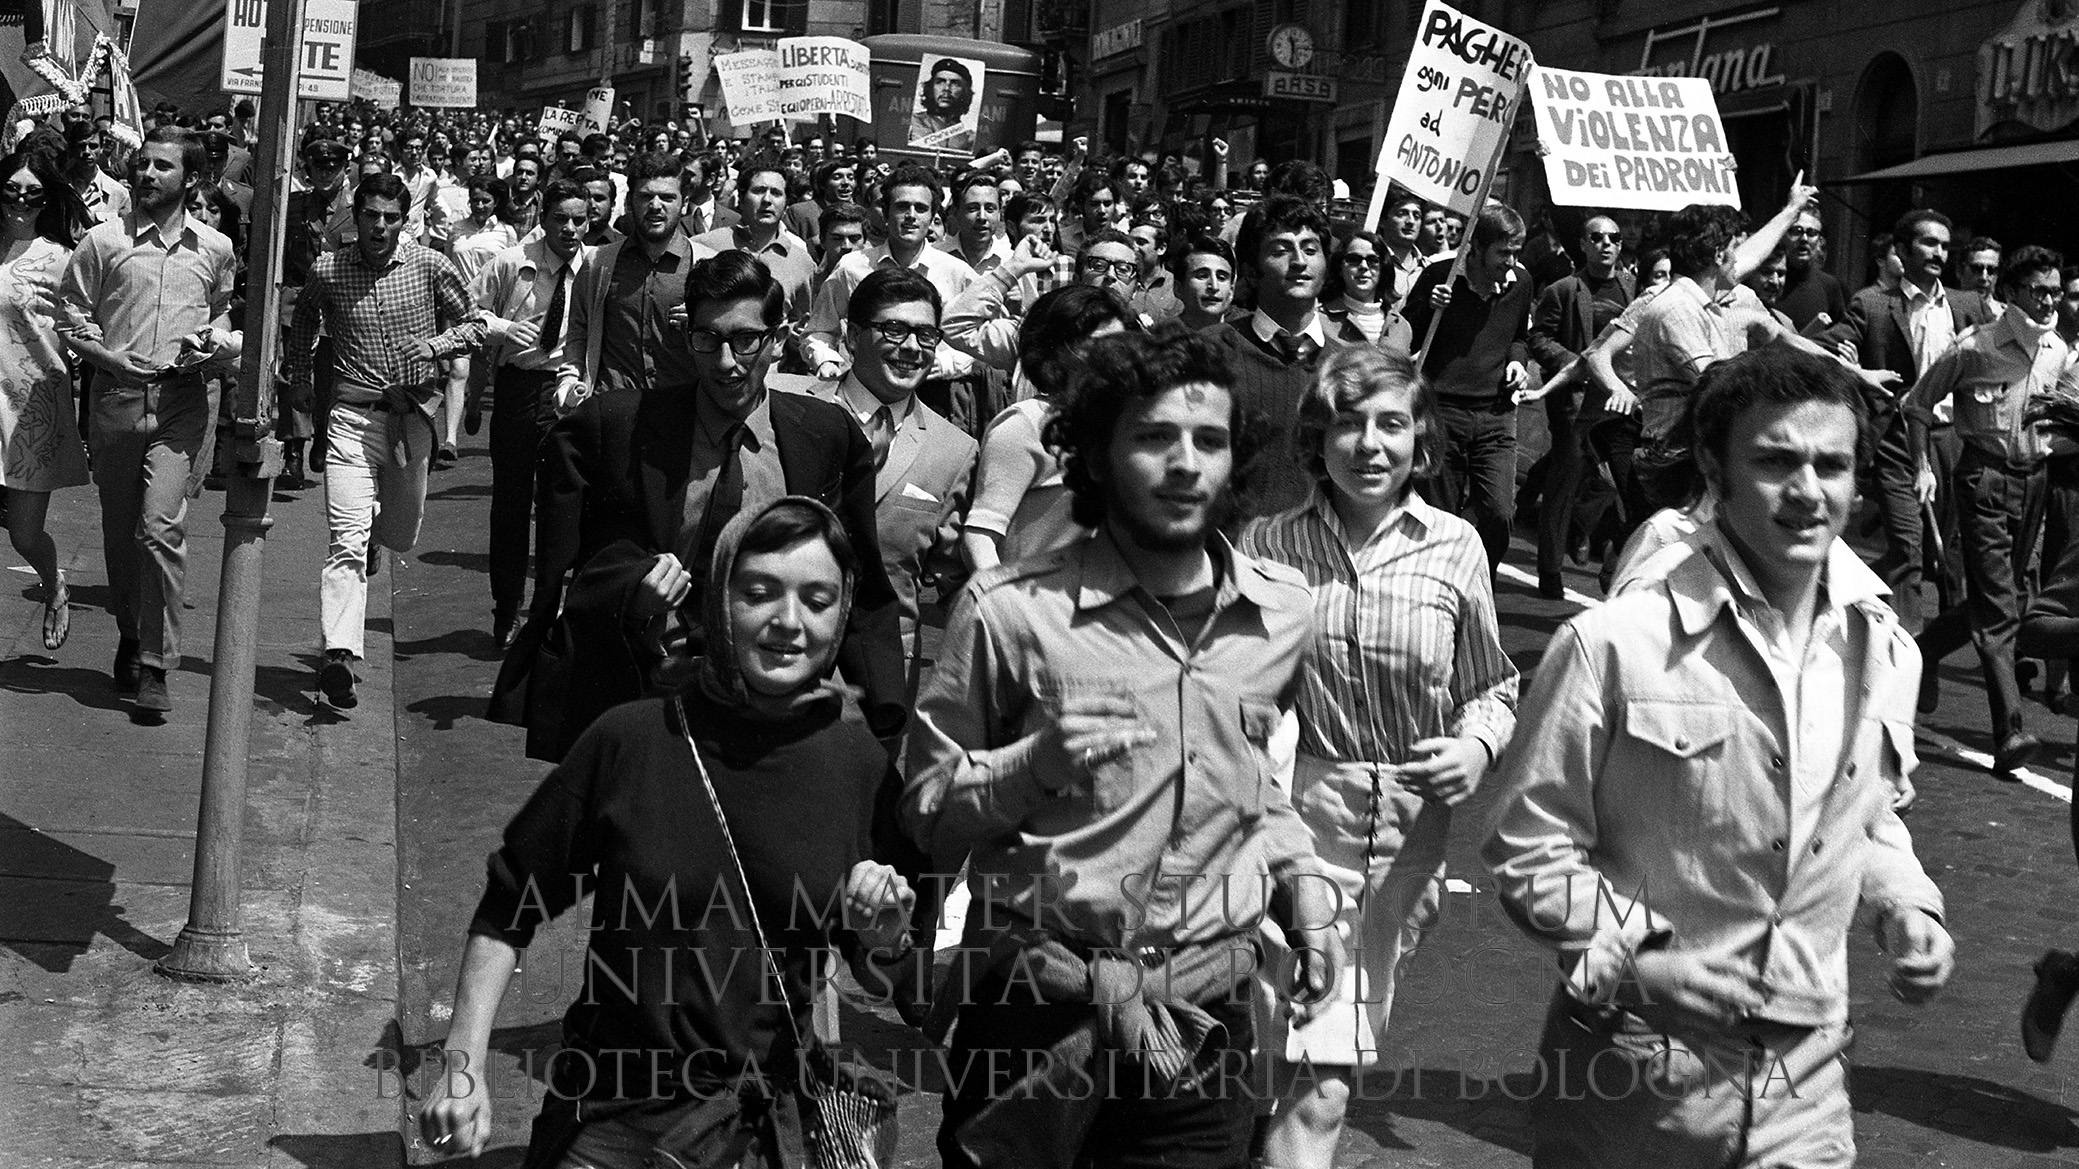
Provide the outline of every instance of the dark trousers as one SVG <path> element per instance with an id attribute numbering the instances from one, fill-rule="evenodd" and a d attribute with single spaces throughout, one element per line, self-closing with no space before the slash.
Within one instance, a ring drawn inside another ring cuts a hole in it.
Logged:
<path id="1" fill-rule="evenodd" d="M 1487 552 L 1491 572 L 1506 555 L 1513 521 L 1517 439 L 1515 406 L 1505 397 L 1492 406 L 1475 409 L 1439 404 L 1436 417 L 1442 428 L 1443 463 L 1437 474 L 1420 484 L 1425 498 L 1439 509 L 1455 514 L 1468 512 Z"/>
<path id="2" fill-rule="evenodd" d="M 1583 433 L 1577 428 L 1578 405 L 1574 394 L 1562 390 L 1544 398 L 1550 447 L 1543 461 L 1544 472 L 1537 547 L 1537 572 L 1542 577 L 1560 574 L 1586 465 L 1582 449 Z"/>
<path id="3" fill-rule="evenodd" d="M 1940 610 L 1964 604 L 1967 596 L 1963 564 L 1963 547 L 1954 485 L 1955 473 L 1964 445 L 1952 423 L 1931 428 L 1928 447 L 1931 462 L 1937 478 L 1937 493 L 1933 508 L 1939 539 L 1925 532 L 1925 518 L 1923 514 L 1923 570 L 1936 584 Z"/>
<path id="4" fill-rule="evenodd" d="M 1966 446 L 1958 464 L 1954 484 L 1962 536 L 1967 602 L 1938 615 L 1919 636 L 1926 670 L 1934 670 L 1941 659 L 1971 640 L 1978 649 L 1990 702 L 1995 743 L 2023 728 L 2021 695 L 2014 673 L 2016 633 L 2028 599 L 2022 573 L 2029 562 L 2042 524 L 2047 475 L 2042 463 L 2015 464 Z"/>
<path id="5" fill-rule="evenodd" d="M 1885 536 L 1885 549 L 1871 566 L 1891 589 L 1893 605 L 1906 631 L 1919 632 L 1926 618 L 1920 593 L 1922 581 L 1922 536 L 1921 507 L 1915 487 L 1917 464 L 1907 444 L 1905 416 L 1892 404 L 1888 403 L 1871 418 L 1878 437 L 1872 468 L 1874 494 Z M 1967 510 L 1970 505 L 1960 499 L 1959 506 Z"/>
<path id="6" fill-rule="evenodd" d="M 539 447 L 553 417 L 547 405 L 555 383 L 554 371 L 534 371 L 503 364 L 495 372 L 489 439 L 493 475 L 489 540 L 489 574 L 496 614 L 505 617 L 515 616 L 524 598 L 528 572 L 531 522 Z"/>
<path id="7" fill-rule="evenodd" d="M 1094 1083 L 1073 1088 L 1068 1092 L 1095 1093 L 1100 1102 L 1076 1164 L 1094 1169 L 1234 1169 L 1247 1164 L 1255 1110 L 1249 1074 L 1254 1037 L 1246 983 L 1231 996 L 1204 1007 L 1226 1029 L 1209 1040 L 1201 1060 L 1232 1071 L 1234 1076 L 1211 1075 L 1199 1091 L 1151 1092 L 1132 1062 L 1119 1057 L 1117 1078 L 1096 1074 Z M 958 1131 L 1036 1064 L 1042 1066 L 1049 1048 L 1091 1017 L 1096 1008 L 1088 1005 L 1034 1004 L 1029 980 L 1006 985 L 1000 978 L 982 978 L 959 1008 L 958 1023 L 947 1057 L 947 1083 L 937 1144 L 945 1169 L 980 1169 L 959 1145 Z M 1121 1054 L 1099 1051 L 1099 1060 Z"/>

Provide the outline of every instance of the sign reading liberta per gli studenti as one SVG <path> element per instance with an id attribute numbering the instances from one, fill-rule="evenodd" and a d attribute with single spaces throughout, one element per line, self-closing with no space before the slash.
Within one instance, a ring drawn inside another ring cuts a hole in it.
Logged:
<path id="1" fill-rule="evenodd" d="M 1529 88 L 1552 199 L 1556 204 L 1672 211 L 1693 204 L 1740 205 L 1738 185 L 1710 80 L 1699 77 L 1668 78 L 1609 75 L 1539 67 Z"/>
<path id="2" fill-rule="evenodd" d="M 782 38 L 779 42 L 778 111 L 782 116 L 811 116 L 823 114 L 841 114 L 863 121 L 872 121 L 870 65 L 871 53 L 864 45 L 843 38 L 824 36 Z"/>
<path id="3" fill-rule="evenodd" d="M 1419 196 L 1461 214 L 1473 215 L 1488 172 L 1507 139 L 1533 59 L 1528 44 L 1435 0 L 1427 0 L 1376 167 L 1382 179 L 1405 187 Z"/>

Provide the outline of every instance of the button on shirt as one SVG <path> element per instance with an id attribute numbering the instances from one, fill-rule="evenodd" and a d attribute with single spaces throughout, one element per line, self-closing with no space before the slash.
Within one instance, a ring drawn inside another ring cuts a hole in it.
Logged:
<path id="1" fill-rule="evenodd" d="M 1758 974 L 1767 1000 L 1757 1019 L 1800 1026 L 1836 1025 L 1848 1017 L 1847 937 L 1860 903 L 1881 912 L 1943 912 L 1942 897 L 1922 868 L 1890 800 L 1915 764 L 1912 726 L 1921 660 L 1885 600 L 1885 587 L 1843 541 L 1830 550 L 1811 637 L 1798 648 L 1760 601 L 1751 573 L 1713 526 L 1692 538 L 1692 554 L 1656 556 L 1634 587 L 1563 625 L 1546 650 L 1520 714 L 1519 732 L 1488 782 L 1502 793 L 1484 852 L 1504 907 L 1521 928 L 1572 962 L 1568 988 L 1586 1001 L 1608 1001 L 1632 952 L 1650 939 L 1685 952 L 1733 960 Z"/>
<path id="2" fill-rule="evenodd" d="M 632 238 L 623 245 L 609 277 L 603 319 L 592 326 L 603 328 L 596 381 L 600 389 L 631 389 L 639 391 L 655 386 L 685 386 L 696 381 L 691 352 L 685 349 L 679 331 L 668 323 L 669 314 L 683 304 L 686 275 L 696 258 L 694 245 L 682 233 L 673 232 L 659 256 L 652 261 L 642 241 Z"/>
<path id="3" fill-rule="evenodd" d="M 148 216 L 132 214 L 97 225 L 86 233 L 75 250 L 59 287 L 68 332 L 98 327 L 102 344 L 114 353 L 128 352 L 163 367 L 171 367 L 180 356 L 180 342 L 226 315 L 232 295 L 238 267 L 231 242 L 223 234 L 183 214 L 175 218 L 166 236 Z M 123 376 L 102 371 L 100 375 L 136 385 Z"/>
<path id="4" fill-rule="evenodd" d="M 590 257 L 590 250 L 582 247 L 565 262 L 543 240 L 502 251 L 483 266 L 471 286 L 472 300 L 484 312 L 494 364 L 508 364 L 527 370 L 554 371 L 562 358 L 562 339 L 568 336 L 568 318 L 578 275 Z M 561 320 L 556 323 L 557 344 L 545 352 L 540 344 L 521 347 L 507 340 L 513 326 L 526 321 L 541 327 L 540 338 L 547 339 L 552 331 L 546 317 L 558 283 L 567 276 Z"/>
<path id="5" fill-rule="evenodd" d="M 1947 351 L 1955 339 L 1954 319 L 1946 297 L 1946 289 L 1938 282 L 1929 290 L 1923 290 L 1908 281 L 1901 285 L 1906 294 L 1910 340 L 1916 360 L 1916 373 L 1924 374 L 1938 357 Z"/>
<path id="6" fill-rule="evenodd" d="M 2032 342 L 2022 327 L 2023 317 L 2012 310 L 1990 325 L 1970 330 L 1926 369 L 1909 393 L 1909 402 L 1928 414 L 1940 403 L 1952 401 L 1957 434 L 1966 444 L 1996 458 L 2028 463 L 2048 453 L 2045 439 L 2025 419 L 2030 398 L 2054 394 L 2063 380 L 2067 394 L 2079 391 L 2068 376 L 2069 350 L 2054 328 L 2045 330 Z"/>
<path id="7" fill-rule="evenodd" d="M 948 626 L 936 668 L 920 697 L 909 745 L 905 824 L 941 865 L 970 852 L 977 897 L 994 904 L 995 920 L 1039 920 L 1066 939 L 1094 946 L 1172 946 L 1213 941 L 1253 930 L 1267 908 L 1263 875 L 1315 870 L 1310 835 L 1275 779 L 1268 746 L 1310 637 L 1311 601 L 1296 572 L 1216 546 L 1220 576 L 1211 617 L 1196 641 L 1185 643 L 1166 607 L 1139 585 L 1109 536 L 1102 533 L 1058 551 L 992 569 L 972 582 Z M 1067 699 L 1095 695 L 1128 697 L 1154 741 L 1086 768 L 1072 762 L 1065 774 L 1034 756 L 1034 734 L 1059 718 Z"/>

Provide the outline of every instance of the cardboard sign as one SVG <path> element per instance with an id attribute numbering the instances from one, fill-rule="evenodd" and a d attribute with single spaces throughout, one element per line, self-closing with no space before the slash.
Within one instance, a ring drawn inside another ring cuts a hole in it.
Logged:
<path id="1" fill-rule="evenodd" d="M 588 91 L 581 118 L 580 133 L 606 133 L 611 122 L 615 93 L 615 88 L 601 85 Z"/>
<path id="2" fill-rule="evenodd" d="M 967 154 L 974 150 L 981 111 L 987 66 L 979 60 L 928 53 L 921 60 L 912 105 L 907 145 L 919 149 Z"/>
<path id="3" fill-rule="evenodd" d="M 811 117 L 823 114 L 841 114 L 866 122 L 872 121 L 870 64 L 871 54 L 865 46 L 841 37 L 815 36 L 782 38 L 779 43 L 778 113 L 784 117 Z"/>
<path id="4" fill-rule="evenodd" d="M 1709 79 L 1616 76 L 1539 67 L 1529 87 L 1552 199 L 1556 204 L 1672 211 L 1693 204 L 1740 205 L 1734 166 Z"/>
<path id="5" fill-rule="evenodd" d="M 776 51 L 755 49 L 715 56 L 711 61 L 719 79 L 729 119 L 735 125 L 742 126 L 778 118 L 779 87 L 778 70 L 779 55 Z"/>
<path id="6" fill-rule="evenodd" d="M 560 107 L 550 107 L 543 110 L 538 121 L 537 132 L 539 137 L 545 141 L 555 141 L 563 132 L 581 133 L 582 111 Z"/>
<path id="7" fill-rule="evenodd" d="M 1506 142 L 1533 59 L 1526 43 L 1434 0 L 1427 0 L 1377 163 L 1381 190 L 1390 182 L 1461 215 L 1473 216 L 1490 170 Z"/>
<path id="8" fill-rule="evenodd" d="M 365 99 L 381 107 L 395 109 L 400 105 L 403 93 L 403 84 L 366 69 L 356 68 L 352 72 L 350 82 L 352 96 L 357 99 Z"/>
<path id="9" fill-rule="evenodd" d="M 411 57 L 410 62 L 410 99 L 414 106 L 437 108 L 474 108 L 477 104 L 477 61 L 473 58 L 435 58 Z"/>

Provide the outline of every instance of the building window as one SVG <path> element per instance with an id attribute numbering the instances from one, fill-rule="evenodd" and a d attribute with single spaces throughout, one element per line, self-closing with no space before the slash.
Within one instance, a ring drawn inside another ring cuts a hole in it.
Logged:
<path id="1" fill-rule="evenodd" d="M 722 0 L 721 10 L 728 30 L 753 35 L 779 36 L 784 35 L 805 35 L 807 31 L 807 0 Z"/>
<path id="2" fill-rule="evenodd" d="M 654 39 L 660 36 L 661 12 L 660 0 L 635 0 L 633 12 L 634 20 L 633 39 L 640 40 Z"/>
<path id="3" fill-rule="evenodd" d="M 531 22 L 525 19 L 489 22 L 487 26 L 487 54 L 492 60 L 504 63 L 513 63 L 525 61 L 533 57 L 534 30 Z"/>
<path id="4" fill-rule="evenodd" d="M 592 49 L 595 43 L 596 9 L 591 5 L 584 5 L 569 10 L 565 15 L 565 28 L 564 47 L 566 53 L 574 54 Z"/>
<path id="5" fill-rule="evenodd" d="M 1380 42 L 1384 13 L 1376 0 L 1345 0 L 1344 11 L 1344 47 L 1354 50 L 1377 47 Z"/>

